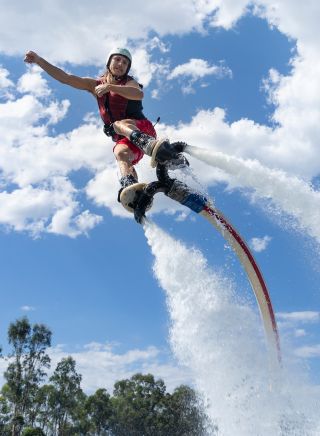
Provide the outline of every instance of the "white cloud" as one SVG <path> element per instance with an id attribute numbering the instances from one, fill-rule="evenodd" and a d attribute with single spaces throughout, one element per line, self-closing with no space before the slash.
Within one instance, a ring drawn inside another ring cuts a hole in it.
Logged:
<path id="1" fill-rule="evenodd" d="M 146 49 L 141 47 L 133 51 L 133 56 L 134 62 L 133 69 L 133 73 L 139 80 L 144 86 L 147 86 L 151 81 L 158 67 L 157 65 L 151 62 L 150 57 Z"/>
<path id="2" fill-rule="evenodd" d="M 148 41 L 148 48 L 152 50 L 157 49 L 162 53 L 166 53 L 170 51 L 168 44 L 165 44 L 160 38 L 155 36 L 156 37 L 154 37 Z"/>
<path id="3" fill-rule="evenodd" d="M 261 252 L 265 250 L 268 246 L 272 238 L 269 236 L 265 236 L 261 238 L 256 237 L 252 238 L 249 242 L 250 245 L 255 252 Z"/>
<path id="4" fill-rule="evenodd" d="M 305 346 L 297 348 L 295 350 L 294 354 L 299 357 L 304 358 L 313 358 L 320 357 L 320 346 L 319 344 L 317 345 Z"/>
<path id="5" fill-rule="evenodd" d="M 300 326 L 316 324 L 320 322 L 320 312 L 312 311 L 297 311 L 295 312 L 278 312 L 276 315 L 278 326 L 282 331 L 283 335 L 286 335 L 294 338 L 298 340 L 307 337 L 309 333 L 307 329 Z M 304 356 L 303 353 L 301 346 L 296 353 L 302 357 L 309 357 L 307 354 Z M 307 348 L 309 347 L 302 347 Z"/>
<path id="6" fill-rule="evenodd" d="M 122 379 L 129 378 L 133 375 L 139 372 L 145 374 L 150 373 L 154 375 L 156 379 L 160 378 L 164 380 L 168 391 L 171 392 L 178 386 L 182 384 L 192 384 L 193 382 L 191 371 L 174 361 L 169 350 L 162 350 L 154 346 L 143 348 L 130 349 L 124 352 L 117 352 L 117 345 L 113 345 L 106 343 L 93 342 L 71 350 L 65 345 L 58 345 L 47 350 L 51 360 L 51 367 L 47 375 L 50 376 L 61 359 L 70 356 L 76 361 L 76 371 L 82 375 L 82 380 L 81 387 L 88 395 L 100 388 L 106 388 L 112 395 L 114 383 Z M 0 358 L 0 388 L 4 382 L 3 375 L 9 362 Z M 23 306 L 25 311 L 33 310 L 32 306 Z"/>
<path id="7" fill-rule="evenodd" d="M 306 336 L 307 333 L 306 333 L 305 329 L 295 329 L 294 332 L 294 336 L 297 338 Z"/>
<path id="8" fill-rule="evenodd" d="M 45 135 L 48 131 L 48 125 L 58 123 L 66 114 L 70 104 L 66 99 L 61 102 L 51 101 L 45 104 L 34 96 L 28 94 L 19 98 L 15 98 L 0 104 L 0 132 L 2 141 L 0 153 L 4 153 L 7 145 L 11 149 L 12 144 L 17 145 L 17 142 L 24 143 L 32 142 L 33 137 L 39 138 Z"/>
<path id="9" fill-rule="evenodd" d="M 36 96 L 41 97 L 49 96 L 51 92 L 48 86 L 48 82 L 42 76 L 40 68 L 33 67 L 26 73 L 21 76 L 18 82 L 17 86 L 17 90 L 21 93 L 29 93 Z"/>
<path id="10" fill-rule="evenodd" d="M 64 357 L 71 356 L 75 359 L 77 371 L 83 375 L 82 382 L 82 388 L 88 393 L 94 392 L 97 388 L 105 388 L 112 393 L 114 383 L 119 380 L 130 377 L 137 372 L 147 373 L 151 373 L 157 378 L 161 378 L 164 380 L 168 390 L 171 391 L 177 386 L 183 383 L 190 383 L 191 379 L 190 373 L 184 368 L 171 361 L 165 353 L 153 346 L 148 347 L 144 349 L 135 349 L 129 350 L 123 353 L 117 353 L 115 349 L 110 344 L 93 343 L 85 345 L 80 351 L 68 352 L 65 346 L 59 346 L 55 347 L 50 350 L 50 356 L 52 360 L 52 371 L 58 362 Z"/>
<path id="11" fill-rule="evenodd" d="M 231 70 L 223 66 L 211 65 L 211 67 L 206 60 L 202 59 L 196 59 L 194 58 L 189 60 L 189 62 L 179 65 L 173 69 L 173 71 L 169 74 L 168 79 L 174 79 L 181 76 L 191 76 L 195 80 L 202 78 L 209 75 L 220 75 L 218 76 L 227 75 L 231 75 Z"/>
<path id="12" fill-rule="evenodd" d="M 102 221 L 103 217 L 95 214 L 92 214 L 89 210 L 85 210 L 80 214 L 76 217 L 75 221 L 76 225 L 79 230 L 79 234 L 86 234 L 98 224 Z"/>
<path id="13" fill-rule="evenodd" d="M 25 305 L 20 308 L 21 310 L 27 312 L 34 311 L 37 309 L 33 306 L 27 305 Z"/>
<path id="14" fill-rule="evenodd" d="M 320 312 L 312 311 L 301 311 L 297 312 L 278 312 L 277 314 L 277 318 L 281 321 L 287 321 L 297 323 L 312 323 L 319 322 L 320 320 Z"/>
<path id="15" fill-rule="evenodd" d="M 94 172 L 104 167 L 112 157 L 112 148 L 102 133 L 96 117 L 87 116 L 84 125 L 70 132 L 53 137 L 49 135 L 49 128 L 65 117 L 70 103 L 65 100 L 61 102 L 50 99 L 50 89 L 38 71 L 33 70 L 18 79 L 18 92 L 28 93 L 21 97 L 14 96 L 0 105 L 0 132 L 2 140 L 0 151 L 0 160 L 2 192 L 0 194 L 0 223 L 7 228 L 19 231 L 26 231 L 37 237 L 42 232 L 51 232 L 75 237 L 81 234 L 85 234 L 101 221 L 102 217 L 81 208 L 78 197 L 82 192 L 75 188 L 69 178 L 72 172 L 84 168 Z M 30 95 L 33 86 L 38 90 Z"/>
<path id="16" fill-rule="evenodd" d="M 226 29 L 230 29 L 237 21 L 242 15 L 244 15 L 247 9 L 253 2 L 246 0 L 208 0 L 210 1 L 202 0 L 198 0 L 198 4 L 206 13 L 210 14 L 214 11 L 216 12 L 212 16 L 210 22 L 211 26 L 216 27 L 222 27 Z"/>
<path id="17" fill-rule="evenodd" d="M 208 76 L 212 75 L 220 77 L 227 76 L 231 77 L 232 73 L 230 69 L 222 65 L 210 65 L 206 60 L 202 59 L 198 59 L 192 58 L 186 63 L 176 66 L 167 77 L 170 80 L 183 77 L 189 78 L 183 86 L 182 91 L 186 94 L 194 92 L 193 85 L 196 81 Z M 200 84 L 201 87 L 201 81 Z"/>
<path id="18" fill-rule="evenodd" d="M 112 8 L 107 7 L 107 14 L 105 4 L 97 0 L 93 0 L 90 4 L 86 2 L 73 0 L 67 3 L 60 0 L 55 1 L 54 6 L 50 3 L 34 0 L 29 5 L 19 4 L 19 8 L 15 3 L 8 0 L 1 0 L 1 8 L 7 12 L 0 16 L 0 51 L 10 55 L 23 55 L 22 50 L 33 49 L 55 62 L 63 62 L 68 61 L 73 63 L 102 65 L 106 55 L 112 47 L 126 44 L 128 40 L 144 40 L 151 30 L 161 36 L 170 33 L 182 34 L 194 29 L 201 29 L 205 18 L 203 11 L 203 6 L 194 1 L 176 0 L 174 4 L 175 13 L 172 13 L 172 2 L 168 0 L 155 1 L 148 3 L 142 0 L 138 0 L 133 9 L 131 2 L 127 0 L 112 4 Z M 29 16 L 27 21 L 24 16 Z M 38 26 L 33 26 L 36 21 Z"/>
<path id="19" fill-rule="evenodd" d="M 56 234 L 65 235 L 72 237 L 76 237 L 82 234 L 87 234 L 87 232 L 93 228 L 102 221 L 102 217 L 91 213 L 87 210 L 83 212 L 79 215 L 75 215 L 75 212 L 77 209 L 78 204 L 73 204 L 70 202 L 64 207 L 59 209 L 53 216 L 50 224 L 47 229 L 48 232 Z"/>
<path id="20" fill-rule="evenodd" d="M 21 189 L 15 189 L 11 194 L 5 191 L 0 194 L 0 224 L 18 231 L 27 231 L 36 236 L 45 231 L 67 235 L 73 237 L 77 236 L 100 221 L 101 217 L 96 216 L 89 213 L 78 215 L 78 202 L 74 200 L 74 190 L 70 182 L 64 179 L 56 178 L 51 186 L 33 188 L 29 185 Z"/>
<path id="21" fill-rule="evenodd" d="M 6 88 L 11 87 L 15 84 L 8 78 L 10 73 L 9 72 L 8 70 L 0 66 L 0 89 L 2 88 Z"/>
<path id="22" fill-rule="evenodd" d="M 320 42 L 316 35 L 318 34 L 318 18 L 320 10 L 320 6 L 318 0 L 309 0 L 306 8 L 301 9 L 301 3 L 297 0 L 263 0 L 253 2 L 256 6 L 256 13 L 262 17 L 267 19 L 271 24 L 279 28 L 279 30 L 291 38 L 298 39 L 298 43 L 313 49 L 319 47 Z"/>

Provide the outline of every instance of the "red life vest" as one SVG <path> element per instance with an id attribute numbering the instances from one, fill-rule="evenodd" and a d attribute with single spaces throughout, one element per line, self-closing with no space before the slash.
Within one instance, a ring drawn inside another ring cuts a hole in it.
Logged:
<path id="1" fill-rule="evenodd" d="M 111 91 L 102 96 L 97 98 L 97 100 L 101 117 L 105 124 L 110 124 L 116 121 L 127 118 L 126 113 L 127 108 L 128 104 L 128 99 L 115 93 Z M 129 81 L 133 79 L 131 76 L 128 76 L 123 79 L 116 84 L 119 85 L 125 85 Z M 97 85 L 103 83 L 103 79 L 97 80 Z"/>

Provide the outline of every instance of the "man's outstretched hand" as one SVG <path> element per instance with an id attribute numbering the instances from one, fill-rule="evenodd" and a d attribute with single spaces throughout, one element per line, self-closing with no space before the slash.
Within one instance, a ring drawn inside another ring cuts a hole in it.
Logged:
<path id="1" fill-rule="evenodd" d="M 24 61 L 24 62 L 29 63 L 38 63 L 38 61 L 40 58 L 36 53 L 32 51 L 28 51 L 25 56 Z"/>

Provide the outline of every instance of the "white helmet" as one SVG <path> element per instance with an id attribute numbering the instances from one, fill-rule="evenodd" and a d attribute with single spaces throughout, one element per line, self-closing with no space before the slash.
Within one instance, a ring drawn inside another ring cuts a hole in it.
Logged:
<path id="1" fill-rule="evenodd" d="M 129 74 L 128 73 L 131 67 L 132 60 L 132 56 L 129 50 L 125 48 L 121 48 L 117 47 L 110 51 L 110 52 L 106 61 L 106 65 L 108 69 L 113 55 L 121 55 L 125 57 L 129 60 L 129 63 L 128 68 L 125 74 Z"/>

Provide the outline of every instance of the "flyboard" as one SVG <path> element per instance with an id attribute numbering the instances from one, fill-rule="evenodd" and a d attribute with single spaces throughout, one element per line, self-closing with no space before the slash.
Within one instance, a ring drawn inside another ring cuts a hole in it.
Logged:
<path id="1" fill-rule="evenodd" d="M 156 166 L 157 181 L 147 184 L 137 183 L 122 190 L 120 197 L 120 201 L 125 208 L 130 212 L 134 213 L 135 220 L 141 224 L 145 218 L 145 212 L 152 207 L 153 198 L 155 194 L 161 192 L 170 198 L 189 208 L 204 217 L 227 241 L 234 251 L 246 272 L 257 301 L 263 323 L 268 346 L 271 363 L 281 367 L 281 355 L 279 335 L 274 313 L 269 293 L 265 282 L 259 267 L 246 243 L 239 233 L 221 212 L 211 204 L 211 202 L 202 194 L 192 189 L 182 182 L 169 176 L 167 168 L 165 164 L 158 163 Z"/>

